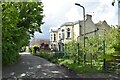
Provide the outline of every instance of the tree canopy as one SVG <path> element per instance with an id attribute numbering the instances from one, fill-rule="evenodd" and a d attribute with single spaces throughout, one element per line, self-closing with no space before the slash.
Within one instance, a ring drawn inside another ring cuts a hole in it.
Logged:
<path id="1" fill-rule="evenodd" d="M 2 63 L 5 64 L 13 63 L 18 59 L 20 50 L 23 46 L 28 45 L 29 41 L 31 36 L 33 36 L 35 31 L 41 32 L 40 26 L 44 23 L 43 22 L 42 20 L 44 16 L 43 13 L 43 7 L 42 2 L 6 2 L 2 3 L 2 26 L 3 24 L 2 29 L 2 44 L 3 42 L 2 49 Z"/>

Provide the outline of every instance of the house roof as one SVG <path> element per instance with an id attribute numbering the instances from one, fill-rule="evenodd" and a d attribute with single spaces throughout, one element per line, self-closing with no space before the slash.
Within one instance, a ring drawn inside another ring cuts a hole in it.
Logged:
<path id="1" fill-rule="evenodd" d="M 42 43 L 49 44 L 50 44 L 50 40 L 48 39 L 33 39 L 30 44 L 31 46 L 36 45 L 40 46 Z"/>
<path id="2" fill-rule="evenodd" d="M 52 29 L 51 28 L 49 32 L 57 32 L 58 30 L 58 28 L 54 29 L 56 28 Z"/>
<path id="3" fill-rule="evenodd" d="M 80 23 L 81 26 L 83 26 L 83 24 L 84 20 L 79 20 L 75 22 L 67 22 L 63 24 L 55 29 L 51 29 L 52 32 L 56 32 L 61 29 L 60 28 L 60 27 L 67 26 L 73 26 Z M 97 27 L 101 27 L 107 25 L 106 27 L 109 27 L 110 29 L 110 27 L 104 19 L 104 21 L 100 21 L 94 25 Z M 86 23 L 86 20 L 85 21 Z"/>
<path id="4" fill-rule="evenodd" d="M 75 24 L 73 25 L 80 24 L 78 23 L 83 24 L 84 21 L 83 20 L 79 20 L 73 23 Z"/>
<path id="5" fill-rule="evenodd" d="M 62 23 L 61 27 L 64 26 L 70 26 L 74 25 L 74 22 L 67 22 L 63 24 Z"/>
<path id="6" fill-rule="evenodd" d="M 100 21 L 94 25 L 98 26 L 96 27 L 101 27 L 103 25 L 108 25 L 106 26 L 110 27 L 105 20 L 104 21 Z"/>

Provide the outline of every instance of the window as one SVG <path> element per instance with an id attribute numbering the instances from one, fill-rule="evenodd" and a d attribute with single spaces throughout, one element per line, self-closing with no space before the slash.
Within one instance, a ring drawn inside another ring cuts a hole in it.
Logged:
<path id="1" fill-rule="evenodd" d="M 54 41 L 56 41 L 56 34 L 54 34 Z"/>
<path id="2" fill-rule="evenodd" d="M 52 33 L 51 35 L 51 42 L 52 40 Z"/>
<path id="3" fill-rule="evenodd" d="M 51 48 L 53 48 L 53 44 L 51 44 Z"/>
<path id="4" fill-rule="evenodd" d="M 61 39 L 61 34 L 59 32 L 59 39 Z"/>
<path id="5" fill-rule="evenodd" d="M 64 39 L 64 33 L 62 33 L 62 39 Z"/>
<path id="6" fill-rule="evenodd" d="M 70 28 L 67 28 L 67 38 L 70 38 Z"/>
<path id="7" fill-rule="evenodd" d="M 82 34 L 82 26 L 80 24 L 80 31 L 79 29 L 80 33 L 80 37 Z"/>
<path id="8" fill-rule="evenodd" d="M 56 44 L 54 44 L 54 48 L 56 48 Z"/>
<path id="9" fill-rule="evenodd" d="M 64 29 L 62 29 L 62 39 L 64 39 Z"/>

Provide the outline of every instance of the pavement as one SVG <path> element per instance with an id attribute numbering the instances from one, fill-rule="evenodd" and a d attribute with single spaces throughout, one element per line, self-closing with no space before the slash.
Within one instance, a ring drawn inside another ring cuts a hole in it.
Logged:
<path id="1" fill-rule="evenodd" d="M 21 56 L 19 62 L 16 64 L 8 66 L 3 67 L 2 70 L 2 77 L 5 78 L 36 78 L 34 79 L 43 78 L 118 78 L 120 79 L 119 75 L 120 77 L 120 75 L 116 74 L 102 74 L 104 73 L 100 74 L 102 73 L 98 74 L 78 74 L 64 67 L 57 64 L 52 63 L 43 58 L 35 56 L 33 56 L 29 53 L 25 52 L 24 53 L 20 53 Z"/>

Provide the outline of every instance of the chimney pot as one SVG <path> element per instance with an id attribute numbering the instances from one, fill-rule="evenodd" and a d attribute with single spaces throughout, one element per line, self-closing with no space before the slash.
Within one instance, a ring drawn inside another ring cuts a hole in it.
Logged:
<path id="1" fill-rule="evenodd" d="M 86 17 L 86 19 L 88 19 L 92 20 L 92 15 L 87 14 Z"/>

